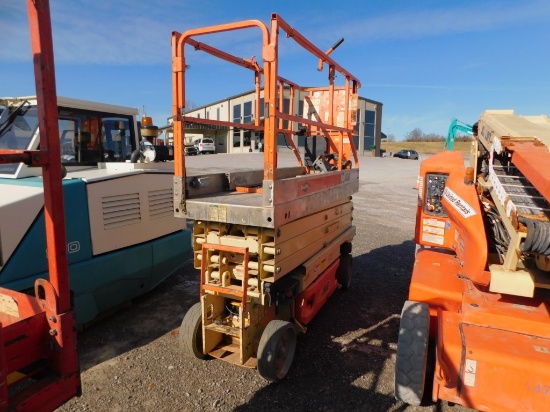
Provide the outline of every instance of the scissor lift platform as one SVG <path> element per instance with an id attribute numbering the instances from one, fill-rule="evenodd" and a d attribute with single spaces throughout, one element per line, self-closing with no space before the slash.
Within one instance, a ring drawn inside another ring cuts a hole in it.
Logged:
<path id="1" fill-rule="evenodd" d="M 350 196 L 358 190 L 358 169 L 353 169 L 323 173 L 305 174 L 305 168 L 279 168 L 279 175 L 286 177 L 275 181 L 263 182 L 252 177 L 261 176 L 262 170 L 242 172 L 228 172 L 217 175 L 208 174 L 200 175 L 198 170 L 192 170 L 193 176 L 188 178 L 187 214 L 189 218 L 227 223 L 242 224 L 270 228 L 275 228 L 298 219 Z M 236 182 L 241 182 L 239 186 Z"/>

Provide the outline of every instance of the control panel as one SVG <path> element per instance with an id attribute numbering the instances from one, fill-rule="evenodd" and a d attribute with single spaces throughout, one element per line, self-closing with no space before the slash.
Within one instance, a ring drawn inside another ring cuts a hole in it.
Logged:
<path id="1" fill-rule="evenodd" d="M 433 173 L 426 173 L 426 182 L 424 206 L 424 211 L 425 213 L 433 216 L 446 217 L 446 214 L 443 208 L 441 201 L 448 175 L 449 174 Z"/>

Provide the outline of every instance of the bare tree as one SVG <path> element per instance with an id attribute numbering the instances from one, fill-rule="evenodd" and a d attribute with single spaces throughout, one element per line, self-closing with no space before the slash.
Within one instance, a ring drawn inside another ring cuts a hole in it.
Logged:
<path id="1" fill-rule="evenodd" d="M 393 134 L 388 134 L 387 137 L 387 141 L 390 142 L 395 142 L 396 138 L 395 140 L 395 135 Z"/>
<path id="2" fill-rule="evenodd" d="M 405 140 L 407 141 L 414 142 L 418 142 L 423 141 L 424 135 L 424 134 L 420 128 L 415 128 L 415 129 L 408 133 L 406 136 Z"/>
<path id="3" fill-rule="evenodd" d="M 424 134 L 424 138 L 423 140 L 427 142 L 433 142 L 444 141 L 445 139 L 445 137 L 441 135 L 434 133 Z"/>
<path id="4" fill-rule="evenodd" d="M 187 112 L 192 110 L 198 107 L 197 104 L 192 101 L 188 100 L 185 100 L 185 111 Z"/>

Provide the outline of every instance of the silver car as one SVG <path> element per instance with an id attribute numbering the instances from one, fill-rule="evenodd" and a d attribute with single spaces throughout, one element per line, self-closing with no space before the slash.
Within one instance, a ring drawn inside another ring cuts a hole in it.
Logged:
<path id="1" fill-rule="evenodd" d="M 197 149 L 198 154 L 202 154 L 215 153 L 215 144 L 212 138 L 201 138 L 194 141 L 194 145 Z"/>

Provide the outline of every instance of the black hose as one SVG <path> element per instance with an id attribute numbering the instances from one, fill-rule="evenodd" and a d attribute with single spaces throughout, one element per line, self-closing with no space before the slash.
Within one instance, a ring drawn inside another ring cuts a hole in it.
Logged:
<path id="1" fill-rule="evenodd" d="M 494 206 L 489 207 L 484 215 L 484 223 L 487 234 L 487 240 L 489 249 L 497 254 L 501 262 L 503 262 L 510 241 L 510 237 L 498 212 Z"/>
<path id="2" fill-rule="evenodd" d="M 535 250 L 540 251 L 544 245 L 544 249 L 545 251 L 548 244 L 548 232 L 547 225 L 541 225 L 537 228 L 536 233 L 536 237 L 533 244 L 532 249 Z"/>
<path id="3" fill-rule="evenodd" d="M 533 241 L 534 229 L 533 220 L 520 217 L 519 219 L 520 223 L 526 225 L 527 229 L 527 235 L 525 240 L 522 246 L 522 251 L 529 251 L 531 248 Z"/>
<path id="4" fill-rule="evenodd" d="M 524 242 L 521 248 L 522 252 L 530 252 L 539 254 L 550 257 L 550 223 L 525 218 L 520 216 L 519 221 L 527 227 L 527 234 Z"/>

